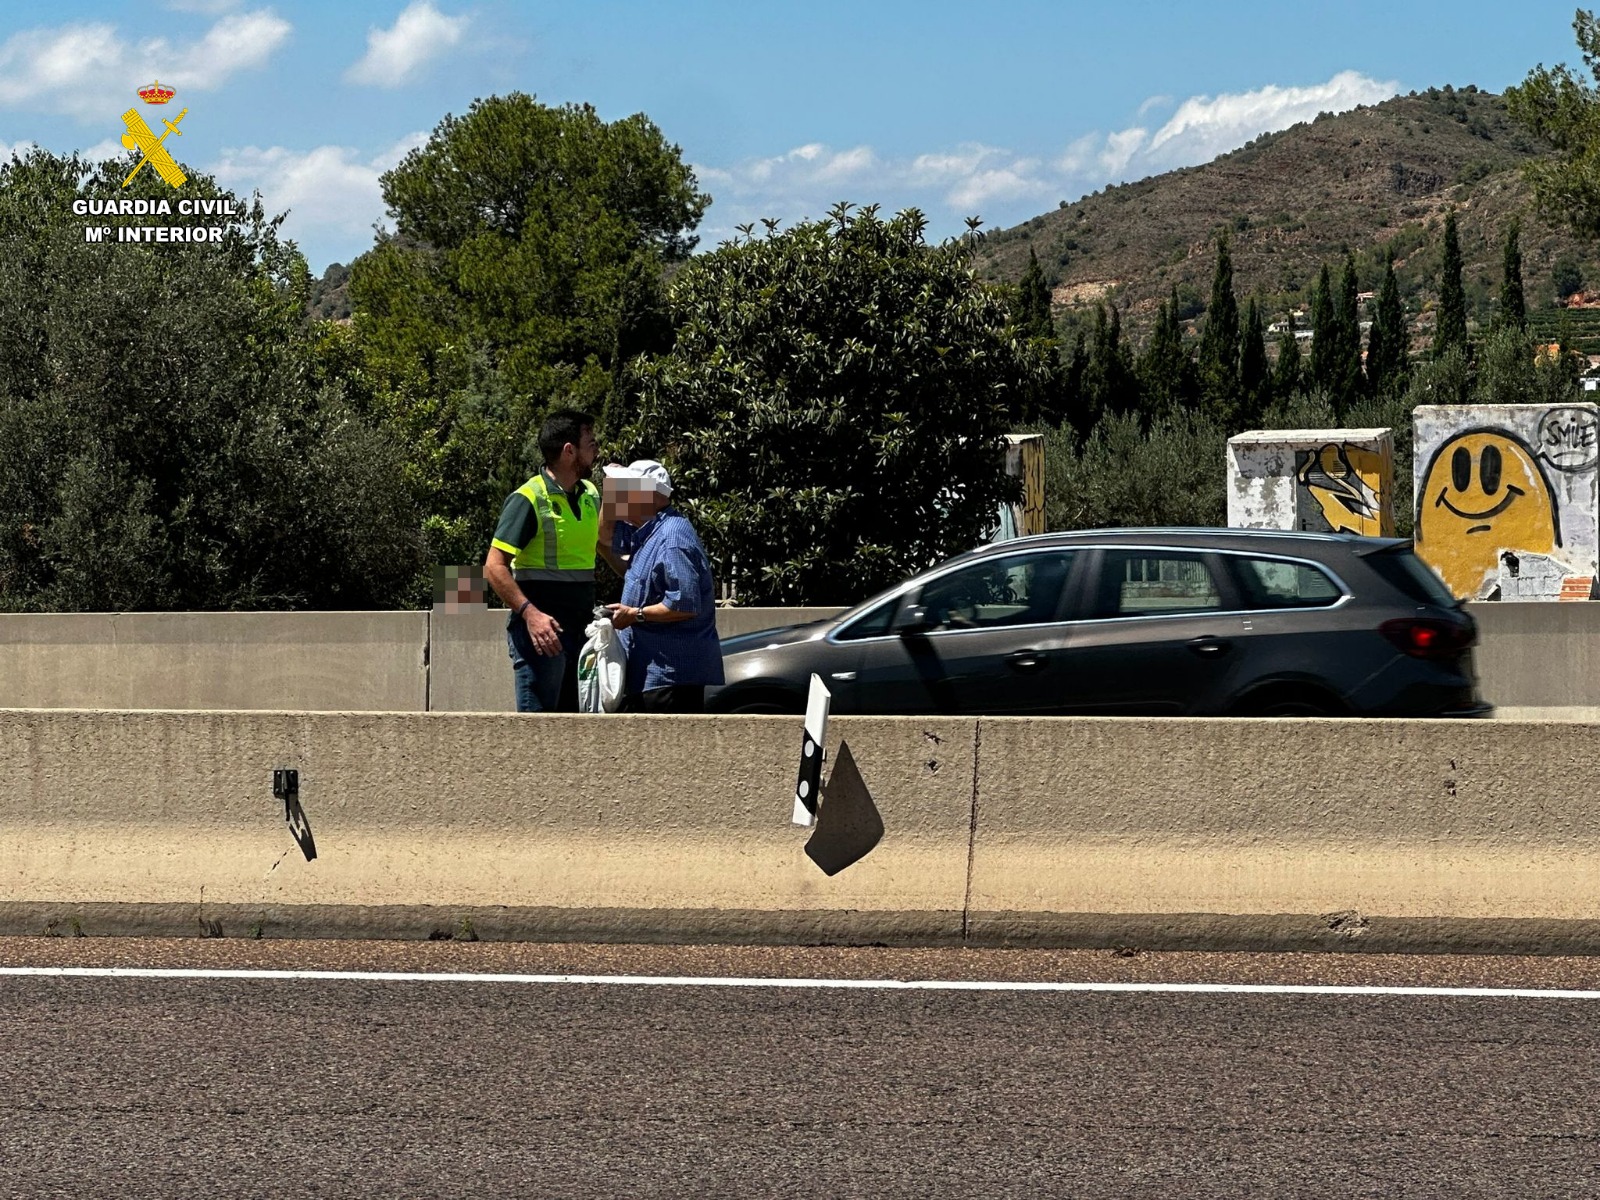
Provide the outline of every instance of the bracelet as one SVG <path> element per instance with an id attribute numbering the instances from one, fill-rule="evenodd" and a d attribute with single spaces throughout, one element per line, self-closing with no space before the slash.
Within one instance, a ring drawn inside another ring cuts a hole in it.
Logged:
<path id="1" fill-rule="evenodd" d="M 517 617 L 521 617 L 523 613 L 532 603 L 530 599 L 525 599 L 517 608 L 514 615 Z"/>

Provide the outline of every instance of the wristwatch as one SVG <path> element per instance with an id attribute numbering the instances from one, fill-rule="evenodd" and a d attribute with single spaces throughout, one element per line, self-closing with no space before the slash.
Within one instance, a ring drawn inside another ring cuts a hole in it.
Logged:
<path id="1" fill-rule="evenodd" d="M 635 619 L 636 623 L 646 623 L 645 610 L 643 606 L 636 606 L 635 615 Z"/>

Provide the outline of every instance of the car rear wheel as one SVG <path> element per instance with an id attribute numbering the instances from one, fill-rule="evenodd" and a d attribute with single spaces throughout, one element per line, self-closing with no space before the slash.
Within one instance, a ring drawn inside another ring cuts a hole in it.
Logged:
<path id="1" fill-rule="evenodd" d="M 1322 717 L 1334 715 L 1326 706 L 1310 700 L 1286 700 L 1271 703 L 1262 707 L 1255 715 L 1266 717 Z"/>
<path id="2" fill-rule="evenodd" d="M 797 700 L 778 696 L 762 695 L 742 699 L 723 711 L 733 714 L 760 715 L 803 715 L 805 706 Z"/>
<path id="3" fill-rule="evenodd" d="M 1260 717 L 1293 718 L 1326 717 L 1344 715 L 1344 709 L 1333 697 L 1308 686 L 1284 686 L 1269 688 L 1246 698 L 1235 709 L 1235 715 Z"/>

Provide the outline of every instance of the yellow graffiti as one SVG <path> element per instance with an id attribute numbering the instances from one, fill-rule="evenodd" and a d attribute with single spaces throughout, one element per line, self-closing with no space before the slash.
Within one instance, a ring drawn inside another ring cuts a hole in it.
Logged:
<path id="1" fill-rule="evenodd" d="M 1020 447 L 1024 497 L 1020 532 L 1023 536 L 1046 533 L 1044 474 L 1044 439 L 1042 436 L 1023 441 Z"/>
<path id="2" fill-rule="evenodd" d="M 1392 485 L 1392 466 L 1386 453 L 1354 445 L 1329 443 L 1318 449 L 1307 449 L 1300 454 L 1296 478 L 1317 506 L 1328 530 L 1366 536 L 1392 536 L 1394 532 L 1392 503 L 1388 495 Z"/>
<path id="3" fill-rule="evenodd" d="M 1490 573 L 1497 570 L 1502 550 L 1549 555 L 1560 541 L 1553 497 L 1539 465 L 1518 438 L 1500 431 L 1478 430 L 1455 435 L 1434 454 L 1418 497 L 1417 549 L 1459 599 L 1476 598 Z"/>

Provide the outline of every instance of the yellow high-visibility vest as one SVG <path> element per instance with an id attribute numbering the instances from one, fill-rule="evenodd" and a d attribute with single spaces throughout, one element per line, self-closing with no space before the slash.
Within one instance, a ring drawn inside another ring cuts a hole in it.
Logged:
<path id="1" fill-rule="evenodd" d="M 598 488 L 588 480 L 581 481 L 577 511 L 572 509 L 568 495 L 558 490 L 551 492 L 542 471 L 516 490 L 533 505 L 538 518 L 538 530 L 534 539 L 517 554 L 512 563 L 514 577 L 517 581 L 564 582 L 588 582 L 593 580 L 598 537 L 600 496 Z"/>

